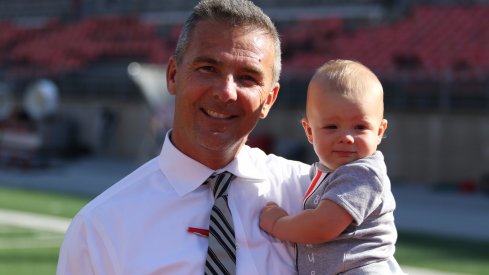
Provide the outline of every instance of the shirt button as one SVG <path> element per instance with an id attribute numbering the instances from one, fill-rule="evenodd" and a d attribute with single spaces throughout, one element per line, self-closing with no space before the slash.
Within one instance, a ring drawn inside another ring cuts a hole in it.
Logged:
<path id="1" fill-rule="evenodd" d="M 241 248 L 240 247 L 238 243 L 235 244 L 236 248 L 237 249 Z"/>

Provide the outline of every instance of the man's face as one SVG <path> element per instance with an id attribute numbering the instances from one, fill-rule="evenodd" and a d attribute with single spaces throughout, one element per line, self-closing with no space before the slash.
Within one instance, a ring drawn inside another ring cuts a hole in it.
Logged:
<path id="1" fill-rule="evenodd" d="M 240 148 L 246 141 L 248 135 L 255 126 L 259 118 L 265 118 L 274 102 L 278 93 L 279 87 L 278 83 L 272 83 L 272 67 L 274 63 L 274 48 L 271 38 L 261 31 L 257 30 L 250 31 L 241 28 L 235 28 L 213 21 L 206 20 L 198 23 L 192 34 L 182 62 L 177 65 L 175 59 L 171 57 L 167 70 L 167 79 L 169 92 L 175 96 L 175 114 L 174 127 L 171 139 L 177 148 L 192 158 L 214 169 L 221 168 L 232 160 Z"/>

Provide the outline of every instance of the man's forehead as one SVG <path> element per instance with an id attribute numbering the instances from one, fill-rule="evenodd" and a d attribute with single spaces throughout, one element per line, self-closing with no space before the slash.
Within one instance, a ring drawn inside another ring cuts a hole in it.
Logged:
<path id="1" fill-rule="evenodd" d="M 234 36 L 227 34 L 223 37 L 215 36 L 215 39 L 210 39 L 203 34 L 200 34 L 192 40 L 187 49 L 188 53 L 193 52 L 198 55 L 191 59 L 198 61 L 209 61 L 214 60 L 215 63 L 222 62 L 229 60 L 241 61 L 250 64 L 255 63 L 255 66 L 260 66 L 257 64 L 264 64 L 267 60 L 273 63 L 274 53 L 274 49 L 270 45 L 271 42 L 267 36 L 258 36 L 251 34 L 246 37 L 238 35 Z"/>

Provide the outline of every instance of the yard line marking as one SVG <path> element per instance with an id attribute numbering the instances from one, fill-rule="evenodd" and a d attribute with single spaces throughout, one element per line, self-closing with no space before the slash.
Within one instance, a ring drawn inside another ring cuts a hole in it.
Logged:
<path id="1" fill-rule="evenodd" d="M 25 237 L 27 238 L 17 238 L 13 239 L 5 240 L 0 239 L 0 250 L 24 249 L 47 248 L 55 248 L 59 247 L 63 239 L 62 235 L 57 236 L 52 236 L 49 238 L 42 238 L 44 239 Z"/>
<path id="2" fill-rule="evenodd" d="M 4 224 L 11 225 L 33 229 L 39 230 L 43 230 L 60 233 L 65 233 L 71 221 L 71 219 L 45 215 L 16 211 L 10 210 L 0 209 L 0 224 Z"/>
<path id="3" fill-rule="evenodd" d="M 422 268 L 415 267 L 409 266 L 401 266 L 402 270 L 407 274 L 410 275 L 465 275 L 467 274 L 457 273 L 452 273 L 443 271 L 439 271 Z"/>

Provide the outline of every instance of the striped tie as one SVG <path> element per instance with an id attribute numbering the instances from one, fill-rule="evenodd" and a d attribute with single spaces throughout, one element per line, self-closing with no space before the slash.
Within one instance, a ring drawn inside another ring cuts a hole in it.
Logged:
<path id="1" fill-rule="evenodd" d="M 227 201 L 228 197 L 227 193 L 227 189 L 230 183 L 235 176 L 227 171 L 220 174 L 214 174 L 209 177 L 206 182 L 210 187 L 214 194 L 215 202 L 210 215 L 209 238 L 209 243 L 206 263 L 205 274 L 236 274 L 236 250 L 234 230 L 231 213 L 229 209 Z"/>

